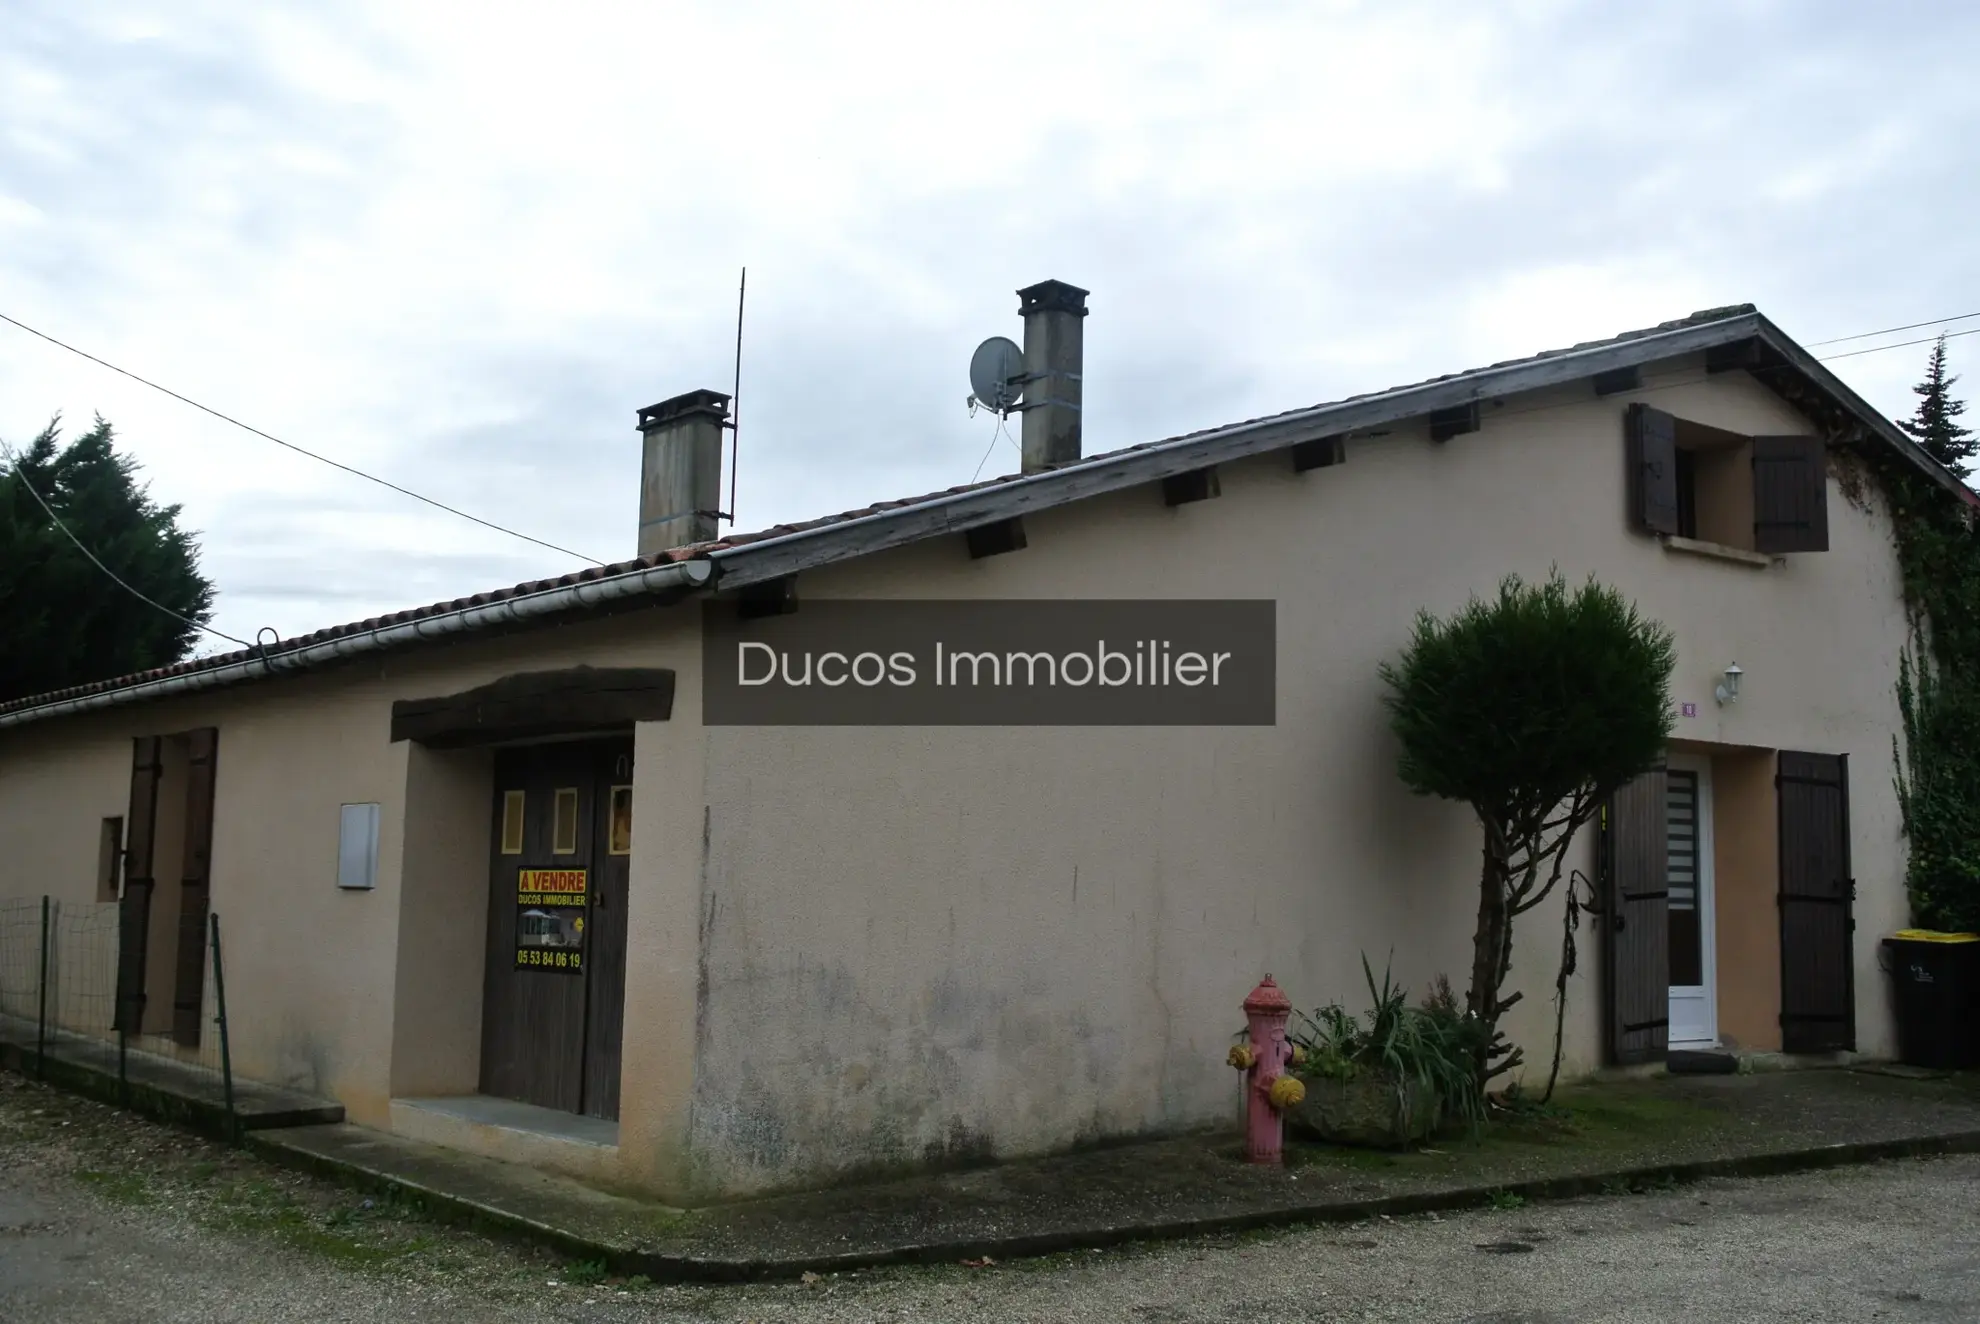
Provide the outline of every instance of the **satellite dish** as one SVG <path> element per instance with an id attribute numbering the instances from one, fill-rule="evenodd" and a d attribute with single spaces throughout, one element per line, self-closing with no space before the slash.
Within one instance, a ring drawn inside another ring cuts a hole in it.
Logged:
<path id="1" fill-rule="evenodd" d="M 1008 413 L 1019 401 L 1022 395 L 1023 355 L 1019 346 L 1006 337 L 996 336 L 984 340 L 973 353 L 970 365 L 971 399 L 976 404 L 999 413 Z"/>

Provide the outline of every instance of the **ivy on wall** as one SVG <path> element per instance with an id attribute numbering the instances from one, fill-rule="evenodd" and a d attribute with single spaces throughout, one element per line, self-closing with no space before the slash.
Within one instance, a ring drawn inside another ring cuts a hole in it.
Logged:
<path id="1" fill-rule="evenodd" d="M 1980 535 L 1967 508 L 1921 474 L 1886 468 L 1879 484 L 1890 502 L 1904 592 L 1912 620 L 1911 646 L 1901 660 L 1898 694 L 1903 738 L 1893 741 L 1896 785 L 1909 853 L 1907 884 L 1915 925 L 1949 931 L 1980 931 Z"/>
<path id="2" fill-rule="evenodd" d="M 1776 391 L 1820 426 L 1831 443 L 1839 491 L 1858 509 L 1869 509 L 1872 485 L 1883 499 L 1891 521 L 1910 629 L 1897 687 L 1902 733 L 1893 740 L 1894 777 L 1909 854 L 1906 881 L 1914 925 L 1932 930 L 1980 932 L 1980 514 L 1807 384 L 1790 380 L 1776 383 Z M 1959 420 L 1966 406 L 1952 396 L 1943 338 L 1933 349 L 1924 380 L 1912 389 L 1921 399 L 1913 418 L 1898 423 L 1933 458 L 1964 480 L 1977 446 Z"/>

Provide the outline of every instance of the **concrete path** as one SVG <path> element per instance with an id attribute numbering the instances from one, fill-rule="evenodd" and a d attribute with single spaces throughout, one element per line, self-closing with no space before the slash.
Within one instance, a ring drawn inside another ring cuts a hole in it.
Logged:
<path id="1" fill-rule="evenodd" d="M 512 1231 L 619 1271 L 663 1279 L 735 1280 L 908 1263 L 950 1263 L 1321 1220 L 1336 1221 L 1478 1205 L 1498 1196 L 1553 1197 L 1716 1175 L 1745 1175 L 1935 1151 L 1980 1150 L 1980 1079 L 1907 1079 L 1863 1071 L 1826 1069 L 1708 1077 L 1669 1077 L 1566 1091 L 1558 1108 L 1494 1129 L 1482 1141 L 1446 1140 L 1421 1153 L 1391 1156 L 1317 1146 L 1295 1148 L 1285 1169 L 1258 1169 L 1240 1163 L 1233 1135 L 1186 1138 L 684 1212 L 597 1192 L 570 1181 L 349 1126 L 309 1127 L 257 1135 L 253 1145 L 269 1157 L 385 1190 L 415 1191 L 434 1208 Z"/>
<path id="2" fill-rule="evenodd" d="M 1760 1179 L 1712 1179 L 1667 1190 L 1411 1216 L 1238 1236 L 1203 1237 L 1007 1264 L 882 1270 L 747 1287 L 659 1286 L 603 1279 L 600 1271 L 423 1221 L 353 1192 L 294 1173 L 271 1173 L 251 1156 L 13 1079 L 0 1079 L 0 1319 L 65 1324 L 229 1324 L 392 1320 L 420 1324 L 615 1324 L 620 1321 L 903 1321 L 1149 1321 L 1433 1321 L 1478 1324 L 1835 1322 L 1876 1320 L 1910 1324 L 1980 1318 L 1980 1156 L 1914 1159 Z"/>

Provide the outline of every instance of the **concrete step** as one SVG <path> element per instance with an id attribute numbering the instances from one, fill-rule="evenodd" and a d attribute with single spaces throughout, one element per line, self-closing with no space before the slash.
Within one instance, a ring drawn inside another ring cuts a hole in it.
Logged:
<path id="1" fill-rule="evenodd" d="M 91 1034 L 54 1032 L 38 1045 L 35 1024 L 13 1017 L 0 1017 L 0 1065 L 56 1083 L 82 1094 L 215 1135 L 227 1135 L 233 1130 L 266 1130 L 343 1122 L 343 1105 L 296 1090 L 235 1077 L 230 1121 L 226 1080 L 211 1062 L 188 1061 L 132 1046 L 120 1056 L 115 1040 Z"/>

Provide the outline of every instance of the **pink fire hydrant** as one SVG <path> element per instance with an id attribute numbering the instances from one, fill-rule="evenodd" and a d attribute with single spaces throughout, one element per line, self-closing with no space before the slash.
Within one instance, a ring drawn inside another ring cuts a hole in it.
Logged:
<path id="1" fill-rule="evenodd" d="M 1301 1101 L 1305 1091 L 1300 1081 L 1286 1075 L 1286 1067 L 1297 1063 L 1299 1051 L 1285 1036 L 1291 1009 L 1290 1001 L 1268 973 L 1242 1003 L 1248 1024 L 1248 1043 L 1232 1049 L 1230 1063 L 1246 1072 L 1246 1141 L 1248 1161 L 1261 1164 L 1280 1164 L 1283 1160 L 1283 1110 Z"/>

